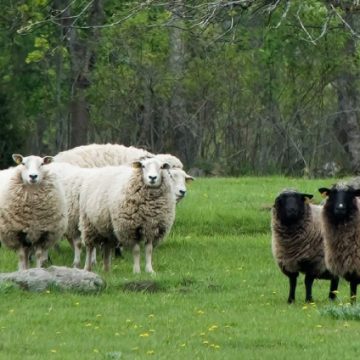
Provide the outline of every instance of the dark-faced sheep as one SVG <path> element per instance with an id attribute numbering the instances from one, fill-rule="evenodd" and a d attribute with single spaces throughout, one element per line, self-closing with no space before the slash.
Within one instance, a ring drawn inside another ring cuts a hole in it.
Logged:
<path id="1" fill-rule="evenodd" d="M 282 272 L 289 278 L 290 291 L 289 289 L 288 303 L 294 302 L 297 282 L 297 278 L 300 272 L 305 274 L 305 284 L 306 294 L 305 301 L 310 302 L 313 300 L 312 295 L 312 286 L 315 279 L 331 279 L 329 298 L 335 299 L 339 279 L 331 274 L 325 265 L 324 252 L 324 245 L 320 222 L 321 206 L 309 204 L 308 200 L 312 198 L 313 195 L 301 193 L 293 190 L 285 190 L 278 195 L 272 210 L 272 251 L 275 259 Z"/>
<path id="2" fill-rule="evenodd" d="M 330 188 L 320 188 L 319 192 L 327 197 L 322 213 L 322 230 L 324 235 L 325 245 L 325 261 L 327 266 L 332 273 L 343 278 L 350 283 L 350 292 L 351 300 L 355 301 L 357 290 L 357 286 L 360 282 L 360 200 L 356 197 L 360 197 L 360 190 L 357 190 L 350 186 L 345 184 L 339 183 Z"/>

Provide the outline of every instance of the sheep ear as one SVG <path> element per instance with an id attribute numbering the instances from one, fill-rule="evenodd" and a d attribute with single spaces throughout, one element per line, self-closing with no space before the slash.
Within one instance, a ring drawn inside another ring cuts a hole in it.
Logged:
<path id="1" fill-rule="evenodd" d="M 327 197 L 329 195 L 330 191 L 330 189 L 326 188 L 319 188 L 318 190 L 323 197 Z"/>
<path id="2" fill-rule="evenodd" d="M 23 156 L 20 154 L 13 154 L 12 157 L 16 164 L 19 165 L 23 162 Z"/>
<path id="3" fill-rule="evenodd" d="M 54 159 L 52 156 L 47 156 L 43 157 L 43 164 L 47 165 L 48 164 L 52 163 Z"/>
<path id="4" fill-rule="evenodd" d="M 142 164 L 141 161 L 135 161 L 132 163 L 132 167 L 136 169 L 142 168 Z"/>
<path id="5" fill-rule="evenodd" d="M 187 174 L 185 174 L 185 180 L 186 182 L 190 182 L 195 180 L 195 178 Z"/>
<path id="6" fill-rule="evenodd" d="M 355 192 L 355 196 L 358 197 L 360 196 L 360 189 L 357 189 L 353 192 Z"/>
<path id="7" fill-rule="evenodd" d="M 303 194 L 305 193 L 301 194 L 305 201 L 307 198 L 309 200 L 313 198 L 313 195 L 311 194 Z"/>
<path id="8" fill-rule="evenodd" d="M 164 163 L 161 167 L 161 169 L 164 169 L 169 170 L 170 169 L 170 165 L 168 163 Z"/>

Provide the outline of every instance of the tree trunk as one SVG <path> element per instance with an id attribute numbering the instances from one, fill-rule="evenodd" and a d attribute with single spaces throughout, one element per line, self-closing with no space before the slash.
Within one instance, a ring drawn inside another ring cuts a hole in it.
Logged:
<path id="1" fill-rule="evenodd" d="M 74 25 L 76 18 L 71 17 L 70 8 L 69 6 L 63 15 L 62 27 L 63 26 L 71 61 L 71 79 L 72 87 L 70 109 L 70 121 L 69 125 L 70 129 L 70 133 L 69 146 L 74 147 L 88 143 L 88 132 L 90 120 L 89 106 L 86 99 L 86 89 L 91 85 L 90 76 L 91 69 L 95 63 L 96 45 L 99 35 L 99 31 L 97 28 L 87 29 L 85 35 L 81 39 Z M 104 17 L 103 13 L 102 0 L 94 0 L 89 15 L 88 25 L 99 25 Z"/>
<path id="2" fill-rule="evenodd" d="M 336 81 L 336 86 L 338 101 L 338 115 L 335 121 L 335 134 L 342 145 L 349 158 L 351 169 L 355 174 L 360 174 L 360 132 L 358 108 L 359 96 L 357 85 L 359 78 L 356 62 L 356 38 L 349 35 L 344 51 L 346 52 L 348 60 L 350 58 L 352 62 L 350 65 L 346 63 L 343 70 L 340 74 Z M 353 29 L 357 30 L 359 29 L 357 15 L 350 12 L 351 11 L 346 11 L 345 20 Z"/>
<path id="3" fill-rule="evenodd" d="M 186 102 L 184 96 L 184 90 L 181 81 L 184 75 L 185 59 L 185 47 L 183 35 L 181 29 L 184 25 L 181 15 L 183 11 L 184 4 L 184 0 L 173 0 L 171 3 L 172 21 L 170 29 L 170 43 L 169 66 L 170 71 L 174 80 L 170 104 L 169 119 L 169 124 L 172 129 L 173 143 L 174 149 L 172 150 L 177 155 L 189 166 L 193 163 L 195 157 L 197 152 L 194 126 L 192 126 L 186 110 Z"/>

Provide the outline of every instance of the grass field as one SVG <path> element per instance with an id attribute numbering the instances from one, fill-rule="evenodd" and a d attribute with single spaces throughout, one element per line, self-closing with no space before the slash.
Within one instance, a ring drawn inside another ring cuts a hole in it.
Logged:
<path id="1" fill-rule="evenodd" d="M 359 354 L 360 322 L 337 320 L 320 312 L 329 305 L 327 298 L 329 285 L 327 281 L 315 281 L 313 294 L 316 304 L 304 304 L 303 276 L 299 280 L 296 305 L 286 304 L 288 283 L 273 261 L 270 244 L 270 213 L 266 208 L 283 187 L 293 187 L 314 194 L 316 200 L 321 201 L 316 188 L 329 185 L 334 181 L 293 179 L 277 177 L 253 178 L 246 177 L 234 179 L 200 179 L 190 185 L 188 197 L 178 205 L 176 222 L 170 235 L 154 252 L 154 268 L 157 274 L 154 278 L 146 274 L 138 276 L 132 274 L 132 260 L 129 252 L 125 252 L 125 259 L 116 259 L 111 274 L 103 274 L 107 282 L 107 289 L 99 295 L 64 293 L 54 290 L 39 294 L 2 286 L 0 290 L 0 359 L 172 359 L 351 359 Z M 0 271 L 15 271 L 17 264 L 16 255 L 0 248 Z M 67 243 L 63 242 L 60 253 L 52 252 L 53 262 L 57 265 L 71 265 L 72 253 Z M 135 292 L 126 283 L 140 280 L 154 280 L 154 286 L 147 291 Z M 339 292 L 340 302 L 348 302 L 348 285 L 341 280 Z M 100 261 L 97 271 L 102 274 Z"/>

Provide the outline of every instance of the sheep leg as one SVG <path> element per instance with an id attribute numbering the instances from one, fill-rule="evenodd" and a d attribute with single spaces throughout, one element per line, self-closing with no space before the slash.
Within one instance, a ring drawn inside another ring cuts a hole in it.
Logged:
<path id="1" fill-rule="evenodd" d="M 94 250 L 95 250 L 93 245 L 91 244 L 86 246 L 86 256 L 85 265 L 84 269 L 88 271 L 91 271 L 92 269 L 92 261 L 91 261 L 93 254 Z"/>
<path id="2" fill-rule="evenodd" d="M 153 246 L 152 242 L 149 242 L 145 244 L 145 258 L 146 262 L 145 271 L 148 273 L 155 274 L 155 273 L 152 267 L 152 258 Z"/>
<path id="3" fill-rule="evenodd" d="M 47 261 L 47 258 L 48 252 L 46 251 L 45 253 L 41 247 L 37 247 L 35 251 L 36 263 L 36 267 L 39 268 L 43 267 L 43 263 L 45 262 L 45 256 Z"/>
<path id="4" fill-rule="evenodd" d="M 92 253 L 91 262 L 93 266 L 95 266 L 97 262 L 96 257 L 96 252 L 97 252 L 96 248 L 94 248 Z"/>
<path id="5" fill-rule="evenodd" d="M 358 282 L 355 280 L 351 280 L 350 283 L 350 300 L 353 305 L 356 301 L 357 289 Z"/>
<path id="6" fill-rule="evenodd" d="M 335 276 L 334 275 L 331 279 L 330 287 L 329 298 L 331 300 L 335 300 L 337 296 L 336 294 L 338 287 L 339 281 L 339 277 Z"/>
<path id="7" fill-rule="evenodd" d="M 285 272 L 289 279 L 289 292 L 288 303 L 290 304 L 295 302 L 295 294 L 297 282 L 297 278 L 299 274 L 298 272 L 293 273 L 287 272 Z"/>
<path id="8" fill-rule="evenodd" d="M 30 248 L 28 247 L 20 247 L 18 250 L 18 256 L 19 260 L 18 265 L 18 270 L 25 270 L 29 268 L 29 258 Z"/>
<path id="9" fill-rule="evenodd" d="M 133 273 L 139 273 L 141 272 L 140 267 L 140 245 L 137 243 L 135 243 L 132 250 L 133 256 L 133 262 L 134 260 L 133 269 Z"/>
<path id="10" fill-rule="evenodd" d="M 305 276 L 305 282 L 306 296 L 305 301 L 308 302 L 313 302 L 312 293 L 312 289 L 313 283 L 315 279 L 313 275 L 307 274 Z"/>
<path id="11" fill-rule="evenodd" d="M 103 270 L 106 272 L 110 271 L 111 265 L 111 255 L 112 251 L 111 250 L 111 246 L 108 244 L 104 244 L 103 248 L 103 262 L 104 260 L 103 266 Z"/>
<path id="12" fill-rule="evenodd" d="M 73 267 L 76 268 L 80 268 L 81 258 L 82 243 L 80 238 L 73 239 L 72 246 L 74 250 L 74 254 Z"/>

